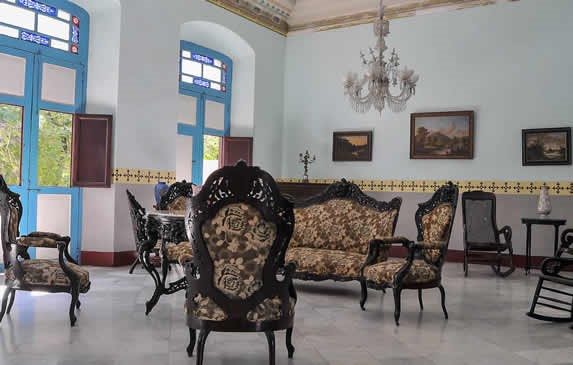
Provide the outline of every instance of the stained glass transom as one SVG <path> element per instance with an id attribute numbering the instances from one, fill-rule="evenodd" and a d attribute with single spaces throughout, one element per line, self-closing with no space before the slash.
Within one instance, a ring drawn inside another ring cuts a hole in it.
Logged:
<path id="1" fill-rule="evenodd" d="M 80 38 L 80 21 L 78 17 L 63 10 L 43 3 L 35 0 L 0 0 L 0 35 L 6 36 L 75 54 L 79 54 Z"/>
<path id="2" fill-rule="evenodd" d="M 190 51 L 182 50 L 181 53 L 181 81 L 201 87 L 223 92 L 227 92 L 227 66 L 225 63 L 218 59 Z"/>

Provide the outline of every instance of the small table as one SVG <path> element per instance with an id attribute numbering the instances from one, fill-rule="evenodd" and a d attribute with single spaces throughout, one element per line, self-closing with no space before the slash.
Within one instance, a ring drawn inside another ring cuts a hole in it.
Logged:
<path id="1" fill-rule="evenodd" d="M 157 271 L 151 262 L 149 257 L 157 242 L 161 237 L 163 244 L 170 242 L 176 243 L 184 241 L 188 241 L 185 225 L 185 211 L 180 211 L 173 212 L 169 211 L 154 210 L 147 213 L 145 229 L 146 235 L 146 242 L 141 246 L 139 254 L 141 262 L 154 281 L 156 287 L 153 295 L 150 300 L 146 302 L 146 316 L 150 312 L 157 303 L 162 295 L 169 295 L 177 292 L 186 289 L 187 285 L 185 277 L 170 283 L 166 288 L 166 279 L 169 269 L 169 262 L 162 258 L 161 263 L 161 276 Z M 164 256 L 162 251 L 162 257 Z"/>
<path id="2" fill-rule="evenodd" d="M 554 243 L 554 255 L 557 253 L 559 241 L 559 227 L 566 224 L 566 219 L 537 218 L 522 218 L 522 223 L 526 225 L 526 251 L 525 274 L 528 275 L 531 267 L 531 225 L 550 225 L 554 226 L 555 230 Z"/>

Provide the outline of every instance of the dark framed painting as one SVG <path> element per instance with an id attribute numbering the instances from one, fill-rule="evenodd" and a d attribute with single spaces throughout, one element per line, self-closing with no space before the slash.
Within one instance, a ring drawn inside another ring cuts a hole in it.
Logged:
<path id="1" fill-rule="evenodd" d="M 410 153 L 410 159 L 473 159 L 474 149 L 474 111 L 453 111 L 451 112 L 441 112 L 415 113 L 411 114 Z"/>
<path id="2" fill-rule="evenodd" d="M 571 165 L 571 127 L 566 127 L 562 128 L 522 129 L 522 162 L 523 166 L 556 165 Z"/>
<path id="3" fill-rule="evenodd" d="M 352 131 L 348 132 L 333 132 L 333 161 L 372 161 L 372 139 L 373 131 Z"/>

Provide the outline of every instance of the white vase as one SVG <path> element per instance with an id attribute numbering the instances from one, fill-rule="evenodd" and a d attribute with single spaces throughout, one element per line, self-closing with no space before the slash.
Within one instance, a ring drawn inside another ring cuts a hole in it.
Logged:
<path id="1" fill-rule="evenodd" d="M 549 194 L 547 186 L 542 186 L 540 192 L 537 208 L 537 212 L 541 215 L 539 216 L 543 218 L 545 217 L 551 213 L 551 205 L 549 197 Z"/>

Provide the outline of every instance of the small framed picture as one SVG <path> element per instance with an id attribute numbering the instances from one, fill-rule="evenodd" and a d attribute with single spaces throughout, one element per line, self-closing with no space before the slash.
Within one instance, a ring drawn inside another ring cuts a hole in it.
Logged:
<path id="1" fill-rule="evenodd" d="M 415 113 L 411 114 L 410 153 L 410 159 L 473 159 L 474 145 L 474 111 L 454 111 L 452 112 L 443 112 Z"/>
<path id="2" fill-rule="evenodd" d="M 522 162 L 523 166 L 556 165 L 571 165 L 571 127 L 566 127 L 562 128 L 522 129 Z"/>
<path id="3" fill-rule="evenodd" d="M 372 161 L 372 139 L 373 131 L 352 131 L 348 132 L 333 132 L 333 161 Z"/>

